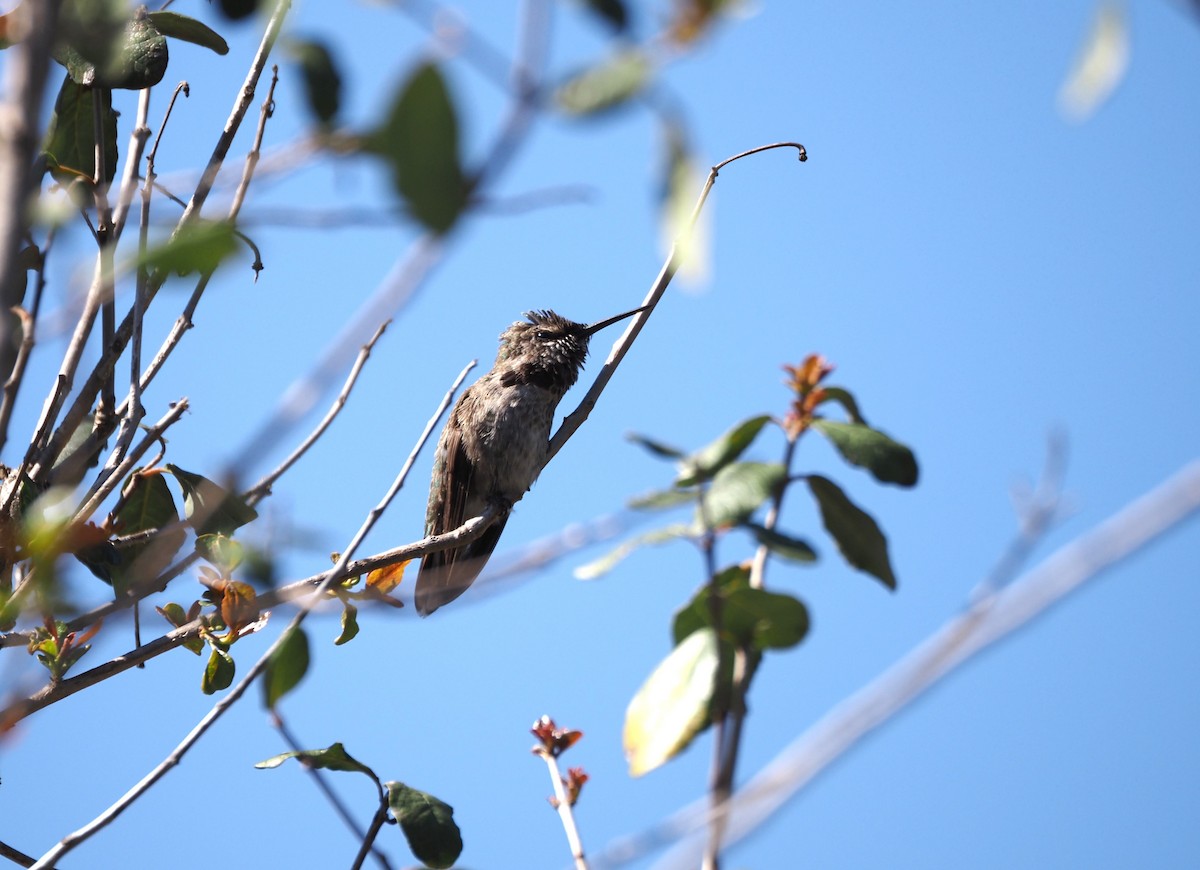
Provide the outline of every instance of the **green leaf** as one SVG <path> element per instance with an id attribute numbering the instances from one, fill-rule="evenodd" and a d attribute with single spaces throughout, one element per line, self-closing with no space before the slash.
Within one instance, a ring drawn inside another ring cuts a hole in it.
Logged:
<path id="1" fill-rule="evenodd" d="M 912 450 L 881 432 L 864 425 L 816 419 L 812 426 L 826 436 L 849 463 L 866 468 L 880 481 L 910 487 L 918 482 L 918 466 Z"/>
<path id="2" fill-rule="evenodd" d="M 264 703 L 268 710 L 274 711 L 280 699 L 297 686 L 308 670 L 310 659 L 308 638 L 302 629 L 297 628 L 289 634 L 283 643 L 269 658 L 262 683 L 263 687 Z"/>
<path id="3" fill-rule="evenodd" d="M 357 609 L 351 602 L 345 601 L 340 623 L 341 629 L 339 636 L 335 640 L 335 645 L 341 645 L 346 643 L 353 639 L 359 632 L 359 626 L 357 620 Z"/>
<path id="4" fill-rule="evenodd" d="M 834 401 L 841 405 L 852 423 L 865 425 L 868 423 L 863 416 L 853 395 L 846 389 L 834 386 L 821 387 L 825 395 L 824 401 Z"/>
<path id="5" fill-rule="evenodd" d="M 717 473 L 704 497 L 704 511 L 697 510 L 697 523 L 707 521 L 711 528 L 720 528 L 744 523 L 773 494 L 775 490 L 787 477 L 787 471 L 781 463 L 740 462 L 725 466 Z"/>
<path id="6" fill-rule="evenodd" d="M 330 125 L 339 112 L 342 80 L 332 55 L 325 43 L 317 40 L 296 40 L 287 42 L 287 52 L 298 63 L 303 78 L 308 107 L 314 118 L 322 125 Z"/>
<path id="7" fill-rule="evenodd" d="M 125 483 L 115 516 L 118 534 L 124 536 L 160 529 L 167 529 L 177 523 L 179 514 L 169 487 L 161 474 L 147 474 L 136 470 Z M 167 567 L 184 542 L 187 534 L 183 528 L 177 527 L 159 533 L 143 543 L 120 547 L 121 561 L 114 574 L 114 585 L 121 589 L 155 577 Z"/>
<path id="8" fill-rule="evenodd" d="M 576 117 L 593 116 L 619 107 L 641 92 L 649 82 L 654 72 L 654 67 L 647 55 L 639 50 L 629 49 L 620 52 L 596 65 L 573 76 L 557 88 L 554 95 L 554 101 L 559 110 L 567 115 Z"/>
<path id="9" fill-rule="evenodd" d="M 286 760 L 294 758 L 310 767 L 341 772 L 359 772 L 369 777 L 378 783 L 379 779 L 374 771 L 348 754 L 341 742 L 335 742 L 325 749 L 292 751 L 280 754 L 256 763 L 255 769 L 273 769 L 283 764 Z"/>
<path id="10" fill-rule="evenodd" d="M 228 688 L 231 684 L 235 675 L 235 664 L 233 659 L 227 651 L 212 646 L 210 656 L 202 678 L 202 690 L 204 694 L 211 694 Z"/>
<path id="11" fill-rule="evenodd" d="M 47 156 L 47 166 L 55 179 L 64 185 L 80 179 L 90 183 L 95 169 L 95 132 L 93 101 L 101 99 L 102 130 L 105 155 L 105 182 L 110 184 L 115 176 L 118 160 L 116 115 L 113 110 L 111 92 L 106 89 L 87 88 L 66 76 L 59 91 L 44 150 Z"/>
<path id="12" fill-rule="evenodd" d="M 382 127 L 365 137 L 364 148 L 381 156 L 390 164 L 394 185 L 415 218 L 435 233 L 445 233 L 453 226 L 467 202 L 468 186 L 460 161 L 456 111 L 438 67 L 430 62 L 417 68 L 402 85 Z"/>
<path id="13" fill-rule="evenodd" d="M 741 566 L 734 566 L 719 573 L 713 586 L 704 585 L 688 604 L 677 612 L 673 622 L 673 635 L 677 644 L 698 630 L 714 628 L 710 596 L 715 594 L 721 615 L 721 638 L 737 646 L 748 646 L 758 650 L 791 648 L 801 642 L 807 635 L 810 625 L 808 609 L 802 602 L 792 596 L 750 587 L 749 570 Z"/>
<path id="14" fill-rule="evenodd" d="M 752 532 L 758 543 L 767 547 L 771 553 L 794 562 L 807 563 L 815 562 L 817 558 L 817 553 L 807 541 L 755 524 L 747 524 L 746 527 Z"/>
<path id="15" fill-rule="evenodd" d="M 695 502 L 697 495 L 695 490 L 672 488 L 674 489 L 655 491 L 634 497 L 626 503 L 629 508 L 637 510 L 660 510 L 672 508 L 682 504 Z"/>
<path id="16" fill-rule="evenodd" d="M 629 26 L 629 18 L 627 9 L 623 0 L 584 0 L 584 5 L 593 13 L 605 21 L 618 33 L 623 33 L 627 31 Z"/>
<path id="17" fill-rule="evenodd" d="M 662 544 L 675 539 L 694 537 L 698 530 L 689 524 L 673 524 L 666 527 L 646 533 L 622 543 L 608 553 L 598 559 L 576 568 L 573 573 L 576 579 L 583 580 L 595 579 L 607 573 L 641 546 Z"/>
<path id="18" fill-rule="evenodd" d="M 240 565 L 244 557 L 245 549 L 240 543 L 223 534 L 211 533 L 196 536 L 195 548 L 197 553 L 220 570 L 223 576 L 227 576 Z"/>
<path id="19" fill-rule="evenodd" d="M 80 40 L 60 42 L 55 50 L 55 58 L 66 67 L 72 79 L 82 85 L 109 88 L 138 90 L 154 86 L 161 81 L 167 68 L 169 55 L 167 42 L 143 7 L 124 23 L 123 34 L 115 41 L 88 37 Z"/>
<path id="20" fill-rule="evenodd" d="M 689 634 L 657 667 L 634 696 L 626 711 L 623 740 L 630 776 L 640 776 L 660 766 L 683 750 L 709 723 L 709 708 L 718 668 L 719 655 L 717 635 L 710 628 L 703 628 Z"/>
<path id="21" fill-rule="evenodd" d="M 657 457 L 675 460 L 684 458 L 685 453 L 677 448 L 652 439 L 637 433 L 626 433 L 626 439 L 644 448 Z"/>
<path id="22" fill-rule="evenodd" d="M 228 44 L 221 36 L 199 20 L 171 11 L 156 11 L 148 13 L 147 17 L 162 35 L 208 48 L 219 55 L 226 55 L 229 50 Z"/>
<path id="23" fill-rule="evenodd" d="M 53 57 L 65 66 L 80 84 L 93 84 L 96 68 L 106 70 L 119 65 L 127 26 L 130 22 L 129 4 L 124 0 L 65 0 L 59 13 Z"/>
<path id="24" fill-rule="evenodd" d="M 681 487 L 692 486 L 704 480 L 711 479 L 720 469 L 736 460 L 754 440 L 762 429 L 771 419 L 769 415 L 761 415 L 743 421 L 706 447 L 683 460 L 680 465 L 680 474 L 674 485 Z"/>
<path id="25" fill-rule="evenodd" d="M 889 560 L 886 538 L 872 517 L 853 504 L 839 487 L 831 481 L 818 475 L 808 475 L 808 484 L 818 503 L 825 528 L 834 539 L 841 553 L 850 565 L 877 578 L 893 591 L 898 585 Z"/>
<path id="26" fill-rule="evenodd" d="M 392 781 L 387 783 L 389 804 L 392 814 L 400 824 L 411 850 L 415 857 L 431 868 L 450 868 L 462 852 L 463 845 L 460 831 L 453 819 L 453 808 L 436 797 L 408 786 L 400 782 Z"/>
<path id="27" fill-rule="evenodd" d="M 233 225 L 227 221 L 196 220 L 182 227 L 172 238 L 147 250 L 138 264 L 148 269 L 175 273 L 182 276 L 195 272 L 210 274 L 239 249 Z"/>
<path id="28" fill-rule="evenodd" d="M 172 464 L 165 466 L 179 481 L 184 493 L 184 507 L 186 519 L 199 535 L 214 534 L 230 535 L 238 528 L 257 518 L 257 512 L 238 496 L 227 491 L 212 481 L 200 475 L 186 471 Z"/>

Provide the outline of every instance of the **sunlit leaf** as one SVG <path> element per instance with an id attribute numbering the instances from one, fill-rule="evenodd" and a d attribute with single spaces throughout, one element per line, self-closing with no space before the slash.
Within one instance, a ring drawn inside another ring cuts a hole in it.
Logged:
<path id="1" fill-rule="evenodd" d="M 384 594 L 388 594 L 396 589 L 402 581 L 404 574 L 412 559 L 375 569 L 369 572 L 366 579 L 366 586 Z"/>
<path id="2" fill-rule="evenodd" d="M 270 657 L 262 680 L 264 703 L 267 708 L 273 711 L 280 699 L 294 688 L 306 674 L 310 659 L 308 638 L 302 629 L 297 628 L 289 633 L 283 643 Z"/>
<path id="3" fill-rule="evenodd" d="M 690 486 L 713 477 L 720 469 L 736 460 L 753 441 L 762 429 L 771 419 L 769 415 L 762 415 L 747 419 L 734 427 L 710 444 L 683 460 L 680 465 L 680 474 L 674 485 L 683 487 Z"/>
<path id="4" fill-rule="evenodd" d="M 213 694 L 229 687 L 232 683 L 235 673 L 235 664 L 231 655 L 226 651 L 212 646 L 209 659 L 202 677 L 202 690 L 204 694 Z"/>
<path id="5" fill-rule="evenodd" d="M 211 533 L 197 536 L 195 544 L 196 550 L 204 559 L 220 569 L 223 574 L 227 575 L 240 565 L 244 556 L 245 548 L 238 542 L 223 534 Z"/>
<path id="6" fill-rule="evenodd" d="M 462 852 L 463 845 L 460 831 L 453 819 L 453 808 L 436 797 L 399 782 L 392 781 L 387 783 L 389 806 L 393 815 L 400 824 L 413 855 L 430 868 L 450 868 Z"/>
<path id="7" fill-rule="evenodd" d="M 260 613 L 256 592 L 248 584 L 236 581 L 230 581 L 224 584 L 220 606 L 222 619 L 231 632 L 237 632 L 257 620 Z"/>
<path id="8" fill-rule="evenodd" d="M 1105 2 L 1097 7 L 1090 31 L 1059 93 L 1060 108 L 1067 117 L 1079 121 L 1087 119 L 1110 97 L 1125 76 L 1129 65 L 1130 49 L 1130 35 L 1123 3 Z"/>
<path id="9" fill-rule="evenodd" d="M 219 55 L 226 55 L 229 50 L 228 44 L 221 36 L 199 20 L 172 11 L 164 10 L 148 12 L 147 17 L 160 33 L 167 37 L 178 39 L 210 49 Z"/>
<path id="10" fill-rule="evenodd" d="M 349 755 L 341 742 L 335 742 L 325 749 L 292 751 L 283 753 L 254 764 L 257 769 L 271 769 L 279 766 L 289 759 L 296 759 L 310 767 L 342 772 L 359 772 L 378 782 L 380 782 L 374 771 Z"/>
<path id="11" fill-rule="evenodd" d="M 744 523 L 767 500 L 771 497 L 777 487 L 786 479 L 787 473 L 783 465 L 775 463 L 737 462 L 723 467 L 715 476 L 704 498 L 703 511 L 697 508 L 697 523 L 707 522 L 713 529 Z"/>
<path id="12" fill-rule="evenodd" d="M 593 116 L 619 107 L 641 92 L 650 81 L 654 68 L 648 57 L 640 50 L 629 49 L 614 55 L 569 79 L 557 88 L 554 95 L 554 104 L 565 114 L 578 117 Z"/>
<path id="13" fill-rule="evenodd" d="M 338 636 L 335 640 L 335 645 L 341 645 L 346 643 L 353 639 L 359 632 L 359 626 L 357 620 L 357 609 L 354 605 L 347 601 L 344 605 L 340 620 L 340 632 Z"/>
<path id="14" fill-rule="evenodd" d="M 415 218 L 434 232 L 443 233 L 451 228 L 466 205 L 468 186 L 460 161 L 458 123 L 455 108 L 441 73 L 436 65 L 427 63 L 418 67 L 401 86 L 382 126 L 365 138 L 365 147 L 384 158 L 390 165 L 394 185 Z"/>
<path id="15" fill-rule="evenodd" d="M 886 538 L 872 517 L 853 504 L 841 489 L 831 481 L 818 475 L 809 475 L 807 480 L 811 491 L 817 500 L 825 527 L 850 565 L 877 578 L 892 590 L 898 585 L 890 563 Z"/>
<path id="16" fill-rule="evenodd" d="M 660 766 L 683 750 L 708 724 L 709 705 L 713 692 L 719 657 L 717 636 L 710 628 L 703 628 L 688 635 L 658 666 L 634 696 L 626 711 L 623 742 L 631 776 L 640 776 Z"/>
<path id="17" fill-rule="evenodd" d="M 682 126 L 672 122 L 665 126 L 666 154 L 663 163 L 659 219 L 661 246 L 664 254 L 676 246 L 679 265 L 677 276 L 689 287 L 700 287 L 708 282 L 712 271 L 712 253 L 711 236 L 712 206 L 701 212 L 693 226 L 692 221 L 698 194 L 702 187 L 706 173 L 695 156 Z"/>

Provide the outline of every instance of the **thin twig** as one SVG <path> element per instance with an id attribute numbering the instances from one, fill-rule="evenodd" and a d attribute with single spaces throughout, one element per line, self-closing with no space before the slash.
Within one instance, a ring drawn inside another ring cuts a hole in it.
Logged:
<path id="1" fill-rule="evenodd" d="M 312 598 L 300 604 L 293 619 L 241 680 L 205 714 L 169 755 L 120 798 L 88 824 L 66 836 L 34 865 L 35 870 L 50 867 L 53 863 L 111 823 L 181 761 L 188 752 L 217 720 L 240 699 L 266 668 L 269 661 L 299 627 L 323 594 L 343 577 L 355 551 L 382 515 L 402 486 L 418 455 L 452 400 L 454 394 L 470 369 L 466 367 L 429 421 L 392 484 L 378 505 L 369 512 L 365 520 L 341 554 L 336 564 L 325 573 Z"/>
<path id="2" fill-rule="evenodd" d="M 555 793 L 555 807 L 563 826 L 576 870 L 588 870 L 589 867 L 579 832 L 574 818 L 572 805 L 566 790 L 562 776 L 555 757 L 552 753 L 539 746 L 534 751 L 546 762 Z"/>
<path id="3" fill-rule="evenodd" d="M 693 210 L 680 235 L 674 240 L 663 267 L 642 304 L 645 310 L 631 318 L 625 330 L 616 341 L 588 391 L 574 411 L 566 417 L 551 439 L 547 462 L 552 459 L 589 416 L 604 389 L 661 298 L 683 261 L 688 242 L 720 169 L 738 159 L 767 150 L 784 147 L 797 148 L 801 162 L 807 161 L 807 152 L 802 144 L 791 142 L 781 142 L 754 148 L 720 162 L 712 167 Z"/>

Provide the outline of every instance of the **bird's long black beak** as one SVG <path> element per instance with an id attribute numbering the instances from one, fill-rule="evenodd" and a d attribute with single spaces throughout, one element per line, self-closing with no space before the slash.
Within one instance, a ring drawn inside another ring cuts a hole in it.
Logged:
<path id="1" fill-rule="evenodd" d="M 584 334 L 589 337 L 598 331 L 608 326 L 646 310 L 650 307 L 646 305 L 606 319 L 590 324 L 585 327 Z"/>

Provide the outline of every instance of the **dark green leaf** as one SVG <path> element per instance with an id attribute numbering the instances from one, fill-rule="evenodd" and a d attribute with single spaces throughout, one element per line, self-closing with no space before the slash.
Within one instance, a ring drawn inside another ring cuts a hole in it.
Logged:
<path id="1" fill-rule="evenodd" d="M 644 448 L 654 455 L 658 457 L 674 460 L 684 458 L 685 453 L 677 448 L 652 439 L 637 433 L 626 433 L 626 439 Z"/>
<path id="2" fill-rule="evenodd" d="M 867 468 L 878 480 L 907 487 L 915 486 L 918 478 L 918 469 L 915 457 L 910 448 L 895 441 L 885 434 L 864 425 L 819 419 L 813 422 L 813 427 L 829 438 L 844 458 L 852 464 Z"/>
<path id="3" fill-rule="evenodd" d="M 262 0 L 219 0 L 218 5 L 225 17 L 231 20 L 241 20 L 254 14 L 258 9 L 261 4 Z"/>
<path id="4" fill-rule="evenodd" d="M 404 199 L 413 216 L 434 232 L 443 233 L 451 229 L 467 202 L 468 186 L 460 162 L 456 112 L 442 76 L 436 65 L 428 63 L 417 68 L 401 87 L 382 127 L 365 138 L 365 147 L 389 162 L 396 189 Z"/>
<path id="5" fill-rule="evenodd" d="M 338 115 L 342 82 L 340 74 L 329 50 L 325 43 L 315 40 L 291 40 L 287 45 L 288 52 L 299 65 L 302 73 L 309 110 L 317 121 L 324 125 L 331 124 Z"/>
<path id="6" fill-rule="evenodd" d="M 852 423 L 867 425 L 867 422 L 861 413 L 856 401 L 852 394 L 846 389 L 834 386 L 821 388 L 825 395 L 825 401 L 834 401 L 841 405 Z"/>
<path id="7" fill-rule="evenodd" d="M 100 98 L 105 158 L 105 182 L 110 184 L 115 176 L 118 160 L 116 115 L 113 110 L 111 92 L 106 89 L 87 88 L 77 83 L 67 75 L 59 91 L 44 150 L 47 156 L 47 165 L 56 180 L 66 185 L 76 180 L 91 181 L 95 168 L 95 132 L 93 101 Z"/>
<path id="8" fill-rule="evenodd" d="M 335 645 L 341 645 L 346 643 L 353 639 L 359 632 L 359 626 L 357 620 L 357 609 L 354 605 L 347 601 L 344 606 L 340 621 L 341 629 L 339 636 L 335 639 Z"/>
<path id="9" fill-rule="evenodd" d="M 574 76 L 558 87 L 554 96 L 554 102 L 562 113 L 572 116 L 593 116 L 620 106 L 642 91 L 653 76 L 653 65 L 645 54 L 638 50 L 625 50 Z"/>
<path id="10" fill-rule="evenodd" d="M 200 475 L 186 471 L 172 464 L 164 466 L 178 479 L 184 492 L 184 502 L 185 516 L 198 535 L 203 535 L 216 533 L 229 535 L 238 528 L 257 518 L 257 512 L 238 496 L 228 492 L 217 484 Z"/>
<path id="11" fill-rule="evenodd" d="M 178 521 L 179 514 L 169 487 L 161 474 L 146 474 L 135 471 L 126 483 L 116 513 L 118 533 L 123 536 L 159 529 L 166 529 Z M 177 527 L 158 534 L 144 542 L 121 547 L 122 560 L 114 584 L 125 588 L 156 576 L 168 566 L 186 538 L 185 529 Z"/>
<path id="12" fill-rule="evenodd" d="M 720 469 L 736 460 L 754 440 L 762 429 L 771 419 L 768 415 L 761 415 L 743 421 L 706 447 L 686 458 L 680 465 L 680 474 L 674 485 L 682 487 L 691 486 L 704 480 L 711 479 Z"/>
<path id="13" fill-rule="evenodd" d="M 426 865 L 433 868 L 450 868 L 461 854 L 463 846 L 460 830 L 453 819 L 453 808 L 436 797 L 398 782 L 387 782 L 389 804 L 392 814 L 400 824 L 413 855 Z"/>
<path id="14" fill-rule="evenodd" d="M 184 226 L 170 239 L 149 249 L 141 259 L 140 265 L 146 268 L 172 272 L 182 276 L 195 272 L 206 274 L 214 272 L 221 263 L 237 251 L 238 244 L 233 225 L 226 221 L 197 220 Z"/>
<path id="15" fill-rule="evenodd" d="M 141 9 L 126 27 L 125 38 L 117 64 L 102 76 L 98 76 L 100 83 L 115 88 L 137 90 L 152 87 L 160 82 L 165 74 L 168 63 L 168 46 L 165 38 Z"/>
<path id="16" fill-rule="evenodd" d="M 809 475 L 808 484 L 819 506 L 825 528 L 834 539 L 840 551 L 851 566 L 875 576 L 889 588 L 895 590 L 897 583 L 889 559 L 886 539 L 873 518 L 854 505 L 837 485 L 827 479 L 817 475 Z"/>
<path id="17" fill-rule="evenodd" d="M 707 595 L 711 585 L 717 589 L 720 594 L 724 594 L 733 589 L 749 586 L 749 568 L 741 565 L 735 565 L 718 572 L 712 584 L 703 585 L 688 603 L 677 611 L 672 624 L 672 632 L 673 642 L 677 645 L 693 632 L 712 625 Z"/>
<path id="18" fill-rule="evenodd" d="M 670 489 L 651 492 L 630 499 L 627 503 L 628 508 L 639 510 L 659 510 L 672 508 L 681 504 L 695 502 L 697 496 L 695 490 L 679 489 Z"/>
<path id="19" fill-rule="evenodd" d="M 704 497 L 704 509 L 702 514 L 698 509 L 696 519 L 697 523 L 707 522 L 713 529 L 742 524 L 772 495 L 776 488 L 786 479 L 787 473 L 783 465 L 774 463 L 741 462 L 725 466 L 717 473 Z"/>
<path id="20" fill-rule="evenodd" d="M 657 667 L 637 692 L 627 708 L 623 734 L 624 748 L 631 776 L 639 776 L 660 766 L 683 750 L 709 723 L 709 713 L 719 662 L 718 638 L 711 629 L 702 628 L 686 636 Z"/>
<path id="21" fill-rule="evenodd" d="M 324 749 L 286 752 L 254 764 L 257 769 L 270 769 L 280 766 L 284 761 L 294 758 L 311 767 L 342 772 L 358 772 L 366 775 L 378 783 L 379 779 L 371 769 L 355 759 L 346 752 L 341 742 L 337 742 Z"/>
<path id="22" fill-rule="evenodd" d="M 710 595 L 716 594 L 721 618 L 721 637 L 738 646 L 750 646 L 757 650 L 790 648 L 802 641 L 808 632 L 810 623 L 807 607 L 793 596 L 750 587 L 748 570 L 738 565 L 718 574 L 715 591 L 708 585 L 700 588 L 690 603 L 675 614 L 673 633 L 677 643 L 695 631 L 714 627 Z"/>
<path id="23" fill-rule="evenodd" d="M 817 553 L 807 541 L 755 524 L 747 524 L 746 527 L 752 532 L 758 543 L 765 546 L 774 554 L 794 562 L 807 563 L 815 562 L 817 558 Z"/>
<path id="24" fill-rule="evenodd" d="M 93 84 L 96 69 L 107 70 L 119 65 L 127 27 L 130 22 L 129 6 L 126 0 L 65 0 L 59 13 L 53 57 L 66 67 L 76 81 L 82 84 Z"/>
<path id="25" fill-rule="evenodd" d="M 235 675 L 235 662 L 228 652 L 213 646 L 202 679 L 202 691 L 206 694 L 211 694 L 228 688 L 231 684 Z"/>
<path id="26" fill-rule="evenodd" d="M 629 23 L 628 11 L 623 0 L 584 0 L 585 5 L 595 14 L 604 20 L 618 33 L 623 33 L 628 29 Z"/>
<path id="27" fill-rule="evenodd" d="M 280 699 L 294 688 L 306 674 L 310 662 L 308 637 L 301 629 L 297 628 L 289 634 L 283 643 L 269 658 L 262 682 L 265 706 L 273 712 Z"/>
<path id="28" fill-rule="evenodd" d="M 147 17 L 164 36 L 178 39 L 210 49 L 219 55 L 226 55 L 229 50 L 228 44 L 220 35 L 198 20 L 175 12 L 165 11 L 148 12 Z"/>

